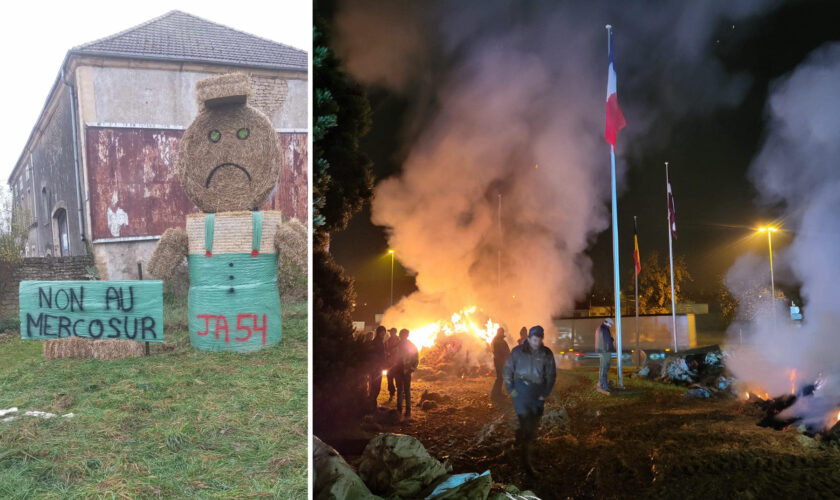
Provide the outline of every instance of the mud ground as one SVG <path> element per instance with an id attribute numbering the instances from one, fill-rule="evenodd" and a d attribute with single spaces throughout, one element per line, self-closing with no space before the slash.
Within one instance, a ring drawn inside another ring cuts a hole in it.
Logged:
<path id="1" fill-rule="evenodd" d="M 531 489 L 544 499 L 565 498 L 840 498 L 840 452 L 836 446 L 821 450 L 817 442 L 800 434 L 793 428 L 781 431 L 756 426 L 763 413 L 755 405 L 732 399 L 692 399 L 684 396 L 685 388 L 625 377 L 625 390 L 606 397 L 593 391 L 598 368 L 585 367 L 559 372 L 557 385 L 547 403 L 546 414 L 564 408 L 568 419 L 555 419 L 556 425 L 544 426 L 535 451 L 536 478 L 527 477 L 513 448 L 513 426 L 516 421 L 511 404 L 492 405 L 488 396 L 494 380 L 490 377 L 427 381 L 420 378 L 412 383 L 413 417 L 394 425 L 382 425 L 382 431 L 408 434 L 417 437 L 434 457 L 451 462 L 454 472 L 480 472 L 489 469 L 495 482 Z M 329 438 L 350 463 L 355 465 L 364 444 L 374 433 L 356 429 Z M 452 400 L 426 412 L 416 406 L 424 390 L 448 395 Z M 393 409 L 384 381 L 378 404 Z M 615 382 L 615 368 L 610 379 Z"/>

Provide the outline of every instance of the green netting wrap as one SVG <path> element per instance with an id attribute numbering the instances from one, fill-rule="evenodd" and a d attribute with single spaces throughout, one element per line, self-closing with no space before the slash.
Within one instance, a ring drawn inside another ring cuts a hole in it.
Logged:
<path id="1" fill-rule="evenodd" d="M 281 306 L 277 283 L 277 271 L 278 257 L 276 253 L 254 255 L 246 253 L 222 253 L 209 256 L 189 254 L 189 269 L 191 284 L 189 294 L 189 323 L 191 344 L 200 350 L 246 352 L 274 345 L 280 341 L 282 333 Z"/>

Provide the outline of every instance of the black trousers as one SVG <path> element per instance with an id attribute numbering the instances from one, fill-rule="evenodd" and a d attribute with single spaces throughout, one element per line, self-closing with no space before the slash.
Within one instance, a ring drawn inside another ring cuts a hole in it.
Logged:
<path id="1" fill-rule="evenodd" d="M 516 440 L 518 444 L 535 441 L 539 425 L 540 420 L 543 414 L 543 410 L 542 408 L 535 412 L 530 412 L 523 414 L 516 413 L 519 421 L 519 428 L 516 432 Z"/>
<path id="2" fill-rule="evenodd" d="M 403 401 L 405 401 L 406 414 L 410 414 L 411 410 L 411 372 L 405 373 L 400 370 L 395 372 L 395 377 L 397 396 L 397 408 L 398 412 L 401 412 L 403 407 Z"/>

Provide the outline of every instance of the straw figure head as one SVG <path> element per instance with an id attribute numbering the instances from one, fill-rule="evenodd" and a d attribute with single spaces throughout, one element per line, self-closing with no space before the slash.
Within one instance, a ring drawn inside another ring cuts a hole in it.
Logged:
<path id="1" fill-rule="evenodd" d="M 196 84 L 199 113 L 187 129 L 180 143 L 176 169 L 185 192 L 198 208 L 208 213 L 257 209 L 267 198 L 275 185 L 279 176 L 281 157 L 279 140 L 269 119 L 255 108 L 246 103 L 251 90 L 248 75 L 233 73 L 203 79 Z"/>

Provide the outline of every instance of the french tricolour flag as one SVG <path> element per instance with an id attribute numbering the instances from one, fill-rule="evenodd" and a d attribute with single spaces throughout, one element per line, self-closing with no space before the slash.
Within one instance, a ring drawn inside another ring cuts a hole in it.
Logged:
<path id="1" fill-rule="evenodd" d="M 606 114 L 605 135 L 606 141 L 615 146 L 617 132 L 626 126 L 626 122 L 617 100 L 617 86 L 614 57 L 613 42 L 611 32 L 609 30 L 609 59 L 608 82 L 606 96 Z"/>

